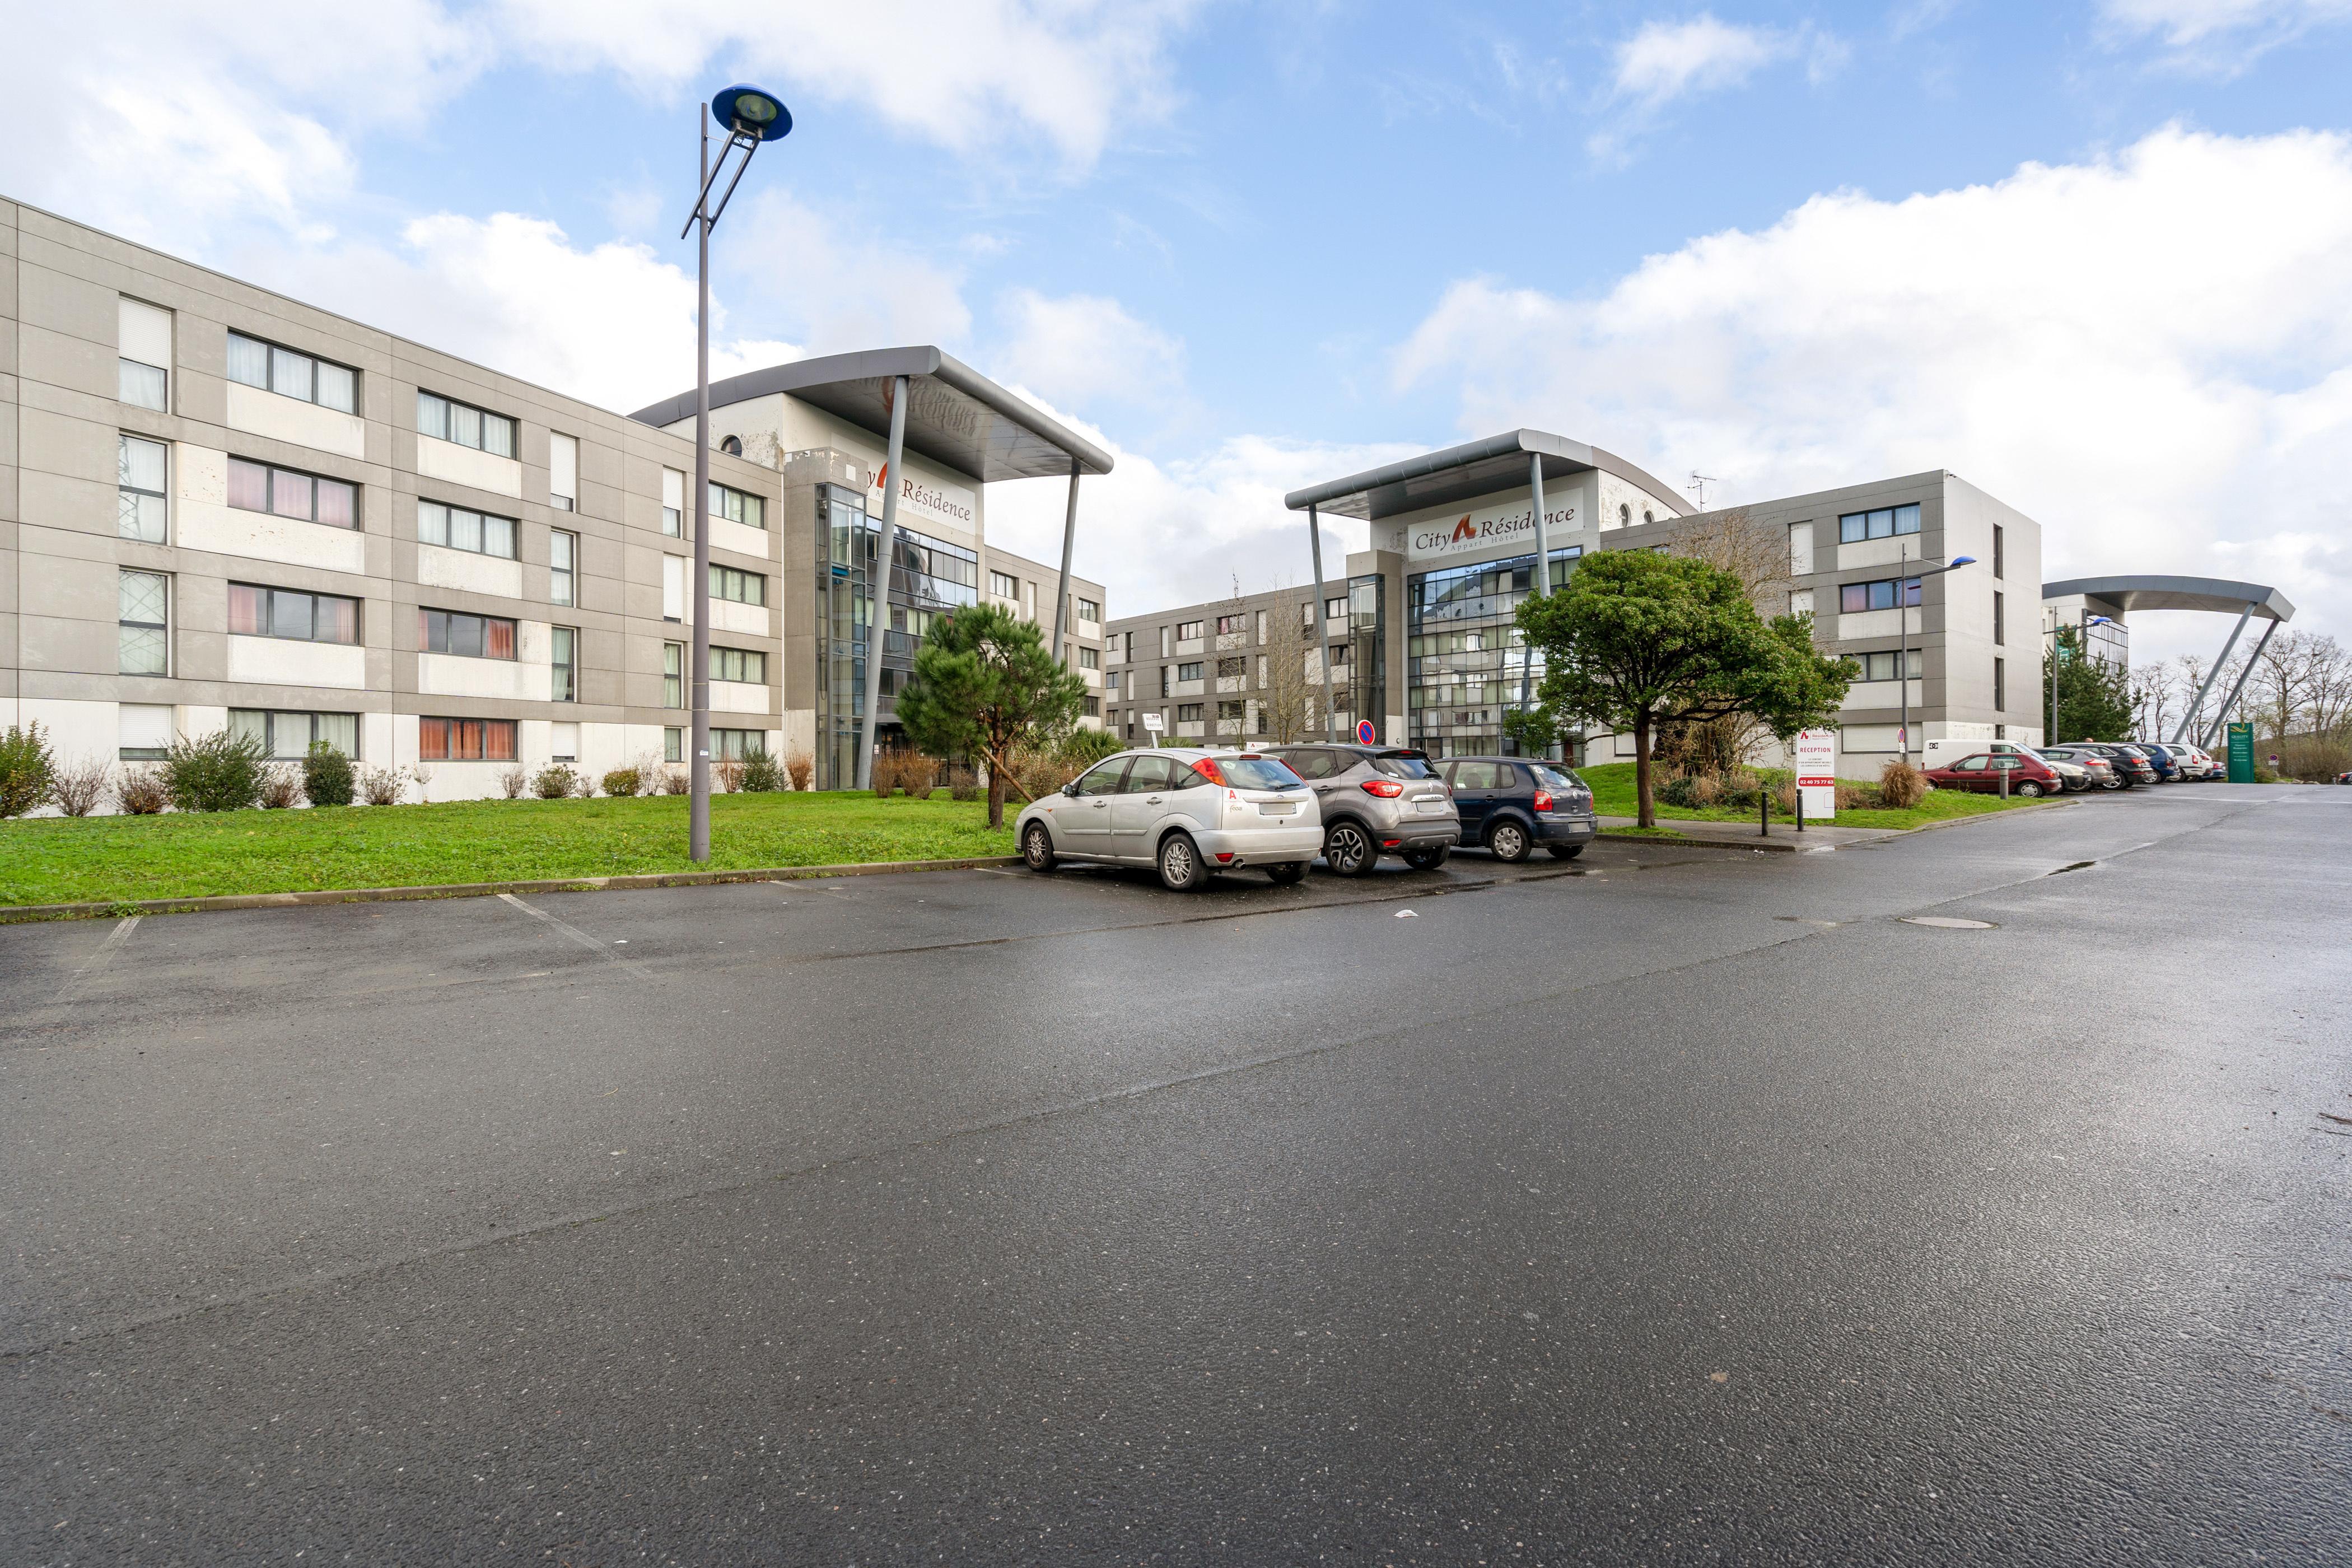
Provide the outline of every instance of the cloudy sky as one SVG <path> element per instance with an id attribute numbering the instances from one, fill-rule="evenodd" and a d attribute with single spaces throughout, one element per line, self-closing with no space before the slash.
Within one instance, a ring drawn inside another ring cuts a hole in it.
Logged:
<path id="1" fill-rule="evenodd" d="M 675 238 L 694 176 L 696 100 L 733 79 L 763 81 L 793 105 L 798 129 L 761 158 L 719 236 L 715 330 L 723 369 L 881 342 L 934 341 L 1102 437 L 1121 460 L 1087 502 L 1081 567 L 1111 584 L 1114 613 L 1305 579 L 1307 554 L 1280 492 L 1375 460 L 1525 423 L 1601 445 L 1727 502 L 1945 466 L 2041 520 L 2053 576 L 2135 569 L 2252 577 L 2283 585 L 2313 626 L 2352 635 L 2352 0 L 1907 0 L 1871 5 L 1214 4 L 1207 0 L 836 0 L 731 6 L 656 0 L 109 5 L 103 26 L 80 7 L 0 2 L 0 190 L 621 410 L 682 388 L 692 374 L 692 250 Z M 992 532 L 1034 555 L 1056 548 L 1059 494 L 1027 484 L 992 492 Z M 2177 616 L 2143 624 L 2144 652 L 2209 645 L 2220 628 Z"/>

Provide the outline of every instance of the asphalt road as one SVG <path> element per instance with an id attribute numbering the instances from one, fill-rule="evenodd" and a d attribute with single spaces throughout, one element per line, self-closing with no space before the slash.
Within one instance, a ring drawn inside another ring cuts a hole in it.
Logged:
<path id="1" fill-rule="evenodd" d="M 1 928 L 0 1563 L 2305 1563 L 2352 1561 L 2352 791 L 2177 786 L 1797 858 L 1604 843 L 1569 873 L 1457 858 L 1445 873 L 1277 890 L 1253 876 L 1187 900 L 1121 874 L 980 872 Z"/>

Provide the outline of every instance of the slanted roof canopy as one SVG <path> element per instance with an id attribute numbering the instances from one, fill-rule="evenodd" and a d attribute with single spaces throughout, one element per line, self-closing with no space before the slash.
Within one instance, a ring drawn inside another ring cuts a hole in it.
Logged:
<path id="1" fill-rule="evenodd" d="M 983 482 L 1068 475 L 1075 458 L 1082 474 L 1107 474 L 1114 465 L 1111 455 L 933 345 L 855 352 L 793 362 L 713 382 L 709 395 L 713 407 L 782 393 L 828 412 L 887 441 L 890 419 L 887 401 L 893 378 L 905 374 L 910 381 L 905 442 L 906 449 Z M 633 418 L 664 427 L 695 416 L 697 397 L 693 389 L 635 412 Z"/>
<path id="2" fill-rule="evenodd" d="M 1617 456 L 1547 432 L 1523 428 L 1401 461 L 1288 493 L 1285 503 L 1291 510 L 1314 506 L 1318 513 L 1375 521 L 1528 486 L 1530 454 L 1541 456 L 1546 480 L 1598 469 L 1634 483 L 1681 516 L 1695 510 L 1658 479 Z"/>
<path id="3" fill-rule="evenodd" d="M 2136 610 L 2188 610 L 2236 615 L 2245 613 L 2251 604 L 2253 616 L 2283 623 L 2292 617 L 2294 608 L 2281 592 L 2273 587 L 2236 581 L 2170 575 L 2121 575 L 2072 580 L 2042 585 L 2044 601 L 2078 595 L 2102 600 L 2127 615 Z"/>

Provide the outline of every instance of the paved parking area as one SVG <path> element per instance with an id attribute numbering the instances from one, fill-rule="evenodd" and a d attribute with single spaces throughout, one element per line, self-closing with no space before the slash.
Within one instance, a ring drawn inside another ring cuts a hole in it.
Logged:
<path id="1" fill-rule="evenodd" d="M 0 929 L 6 1497 L 0 1556 L 10 1563 L 303 1562 L 1489 1561 L 2333 1562 L 2352 1493 L 2352 1252 L 2343 1218 L 2352 1144 L 2352 792 L 2207 786 L 2032 812 L 1833 854 L 1790 857 L 1605 841 L 1572 868 L 1459 856 L 1442 872 L 1170 895 L 1139 874 L 995 871 L 216 914 Z"/>

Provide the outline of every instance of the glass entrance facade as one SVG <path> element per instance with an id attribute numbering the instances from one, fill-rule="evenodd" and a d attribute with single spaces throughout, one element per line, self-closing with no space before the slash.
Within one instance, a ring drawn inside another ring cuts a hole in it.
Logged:
<path id="1" fill-rule="evenodd" d="M 817 488 L 815 540 L 819 557 L 816 571 L 817 619 L 822 664 L 816 687 L 816 788 L 854 788 L 858 725 L 863 712 L 867 629 L 871 617 L 871 585 L 877 559 L 877 534 L 865 514 L 863 495 L 849 488 L 827 485 Z"/>
<path id="2" fill-rule="evenodd" d="M 1512 617 L 1531 589 L 1535 556 L 1531 554 L 1411 574 L 1406 579 L 1408 721 L 1411 744 L 1437 756 L 1504 753 L 1508 748 L 1502 731 L 1503 716 L 1522 704 L 1522 691 L 1531 694 L 1543 674 L 1542 660 L 1528 653 Z M 1549 584 L 1555 591 L 1565 584 L 1582 547 L 1573 546 L 1550 552 Z"/>

